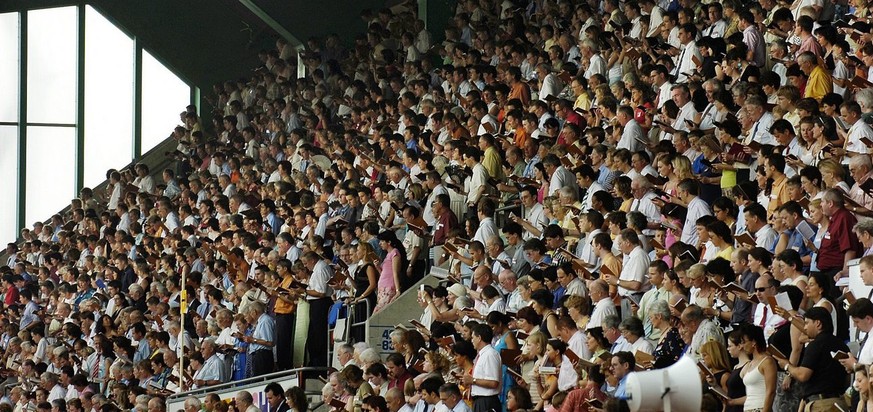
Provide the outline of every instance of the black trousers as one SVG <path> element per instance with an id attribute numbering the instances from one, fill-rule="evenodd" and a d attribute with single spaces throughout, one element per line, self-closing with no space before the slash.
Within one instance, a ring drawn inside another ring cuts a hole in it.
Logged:
<path id="1" fill-rule="evenodd" d="M 252 359 L 252 371 L 253 377 L 268 374 L 273 372 L 274 368 L 273 355 L 272 350 L 266 349 L 262 349 L 254 352 L 249 355 Z"/>
<path id="2" fill-rule="evenodd" d="M 295 321 L 295 314 L 275 314 L 275 320 L 276 356 L 276 366 L 278 371 L 287 370 L 293 368 L 293 337 Z"/>
<path id="3" fill-rule="evenodd" d="M 331 298 L 322 298 L 309 301 L 310 307 L 310 321 L 306 344 L 307 361 L 306 366 L 315 367 L 328 367 L 328 313 L 333 302 Z"/>
<path id="4" fill-rule="evenodd" d="M 497 394 L 490 396 L 473 396 L 473 412 L 498 412 L 502 410 L 502 405 Z"/>

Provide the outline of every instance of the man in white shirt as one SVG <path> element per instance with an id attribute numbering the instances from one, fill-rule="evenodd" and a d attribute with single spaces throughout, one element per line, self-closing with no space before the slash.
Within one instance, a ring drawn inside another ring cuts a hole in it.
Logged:
<path id="1" fill-rule="evenodd" d="M 551 72 L 551 69 L 549 65 L 545 63 L 541 63 L 537 65 L 536 71 L 540 84 L 540 89 L 538 95 L 540 100 L 547 101 L 549 96 L 557 97 L 563 88 L 562 83 L 558 76 Z"/>
<path id="2" fill-rule="evenodd" d="M 634 198 L 631 205 L 631 211 L 636 211 L 641 213 L 646 216 L 648 223 L 647 229 L 644 230 L 644 234 L 651 235 L 653 230 L 660 226 L 661 215 L 657 206 L 651 201 L 658 197 L 651 189 L 652 184 L 646 177 L 641 175 L 633 179 L 631 183 L 631 192 Z"/>
<path id="3" fill-rule="evenodd" d="M 873 304 L 868 298 L 859 298 L 848 307 L 847 313 L 858 330 L 865 333 L 865 338 L 861 341 L 857 356 L 850 352 L 849 358 L 840 361 L 847 369 L 852 370 L 856 364 L 861 364 L 868 365 L 873 363 L 873 340 L 869 339 L 869 334 L 873 326 Z"/>
<path id="4" fill-rule="evenodd" d="M 694 122 L 698 115 L 697 111 L 694 107 L 688 87 L 683 84 L 675 84 L 671 90 L 671 98 L 680 110 L 678 115 L 670 128 L 665 128 L 665 133 L 674 133 L 679 130 L 687 132 L 690 130 L 688 123 L 686 120 Z"/>
<path id="5" fill-rule="evenodd" d="M 660 35 L 664 12 L 662 8 L 658 6 L 654 0 L 643 0 L 639 3 L 642 13 L 648 17 L 648 30 L 644 37 L 654 37 Z"/>
<path id="6" fill-rule="evenodd" d="M 620 139 L 616 147 L 619 149 L 627 149 L 632 152 L 636 152 L 645 149 L 643 143 L 647 138 L 639 124 L 634 118 L 634 110 L 629 106 L 624 105 L 619 107 L 616 114 L 616 118 L 619 124 L 624 128 Z"/>
<path id="7" fill-rule="evenodd" d="M 193 376 L 195 389 L 218 384 L 226 381 L 226 372 L 222 361 L 214 350 L 216 349 L 215 338 L 207 338 L 201 345 L 200 351 L 206 361 L 203 365 Z"/>
<path id="8" fill-rule="evenodd" d="M 548 196 L 556 196 L 558 191 L 563 187 L 567 186 L 570 187 L 578 194 L 578 188 L 575 176 L 574 174 L 563 166 L 557 155 L 550 153 L 542 161 L 543 165 L 550 177 L 550 182 L 548 192 Z"/>
<path id="9" fill-rule="evenodd" d="M 558 338 L 567 344 L 567 350 L 572 352 L 581 359 L 590 359 L 591 355 L 589 348 L 587 346 L 585 337 L 582 331 L 578 330 L 576 323 L 568 316 L 562 316 L 557 320 Z M 558 376 L 558 389 L 562 391 L 567 391 L 577 386 L 578 378 L 574 365 L 565 354 L 562 361 Z"/>
<path id="10" fill-rule="evenodd" d="M 520 224 L 526 228 L 523 239 L 527 240 L 533 237 L 538 237 L 548 224 L 548 220 L 545 215 L 543 205 L 537 201 L 537 188 L 529 185 L 523 188 L 520 194 L 520 199 L 523 206 L 523 218 L 525 222 Z M 536 234 L 532 233 L 530 229 L 534 229 L 540 232 Z M 527 228 L 528 224 L 533 228 Z"/>
<path id="11" fill-rule="evenodd" d="M 472 176 L 465 182 L 466 198 L 466 202 L 469 209 L 479 203 L 479 199 L 484 195 L 487 189 L 487 185 L 488 175 L 486 170 L 480 161 L 482 154 L 478 148 L 470 146 L 464 151 L 463 158 L 464 164 L 472 170 Z"/>
<path id="12" fill-rule="evenodd" d="M 599 212 L 591 211 L 580 217 L 580 230 L 587 235 L 578 243 L 575 253 L 584 263 L 590 271 L 598 271 L 600 264 L 600 259 L 596 253 L 592 243 L 595 236 L 601 233 L 604 221 L 603 217 Z"/>
<path id="13" fill-rule="evenodd" d="M 749 133 L 744 140 L 744 144 L 747 145 L 753 140 L 761 144 L 775 145 L 779 144 L 770 132 L 770 129 L 774 121 L 773 115 L 765 108 L 765 100 L 758 96 L 750 96 L 745 100 L 744 109 L 748 120 L 753 122 Z"/>
<path id="14" fill-rule="evenodd" d="M 754 203 L 745 207 L 743 212 L 748 232 L 754 235 L 757 248 L 761 247 L 769 251 L 773 251 L 778 238 L 778 234 L 767 222 L 767 211 L 760 203 Z"/>
<path id="15" fill-rule="evenodd" d="M 653 88 L 657 96 L 655 103 L 660 110 L 666 102 L 671 99 L 671 92 L 673 85 L 669 80 L 669 72 L 666 66 L 661 64 L 654 66 L 649 76 L 652 80 Z"/>
<path id="16" fill-rule="evenodd" d="M 470 393 L 473 399 L 473 407 L 474 411 L 502 410 L 502 405 L 498 397 L 500 392 L 502 376 L 500 355 L 490 344 L 493 338 L 493 332 L 490 326 L 483 324 L 479 324 L 472 327 L 471 340 L 478 353 L 474 362 L 472 374 L 464 374 L 463 381 L 465 386 L 471 388 Z"/>
<path id="17" fill-rule="evenodd" d="M 606 77 L 607 73 L 607 65 L 605 59 L 600 54 L 598 45 L 592 40 L 587 38 L 579 42 L 583 62 L 587 61 L 588 65 L 584 73 L 584 78 L 589 79 L 594 75 L 599 74 Z"/>
<path id="18" fill-rule="evenodd" d="M 495 211 L 495 207 L 494 202 L 489 199 L 480 203 L 476 209 L 477 215 L 480 222 L 478 229 L 476 231 L 472 240 L 479 241 L 483 246 L 494 236 L 499 236 L 499 231 L 497 228 L 493 218 Z"/>
<path id="19" fill-rule="evenodd" d="M 702 31 L 702 36 L 707 37 L 719 38 L 724 37 L 724 35 L 727 25 L 722 15 L 722 5 L 719 3 L 710 3 L 708 6 L 708 14 L 710 25 Z"/>
<path id="20" fill-rule="evenodd" d="M 686 218 L 682 227 L 681 242 L 691 245 L 697 245 L 699 241 L 698 234 L 696 230 L 696 222 L 701 216 L 711 215 L 711 211 L 707 203 L 698 197 L 699 193 L 699 185 L 697 181 L 689 178 L 681 181 L 677 187 L 678 196 L 684 203 L 688 204 Z"/>
<path id="21" fill-rule="evenodd" d="M 624 257 L 621 274 L 617 277 L 603 273 L 602 278 L 609 284 L 616 287 L 622 299 L 622 318 L 627 318 L 631 313 L 630 309 L 631 301 L 638 305 L 643 293 L 651 287 L 646 276 L 650 262 L 648 255 L 640 245 L 640 240 L 636 232 L 631 229 L 624 229 L 617 240 L 617 244 Z"/>
<path id="22" fill-rule="evenodd" d="M 445 407 L 444 411 L 453 412 L 472 412 L 472 409 L 464 401 L 460 389 L 456 383 L 446 383 L 439 387 L 439 397 L 441 404 Z"/>
<path id="23" fill-rule="evenodd" d="M 856 153 L 869 153 L 869 148 L 861 141 L 862 137 L 873 140 L 873 129 L 866 122 L 861 120 L 862 111 L 860 105 L 856 102 L 850 101 L 842 104 L 840 108 L 840 113 L 846 125 L 850 125 L 847 133 L 848 145 L 845 147 L 847 152 Z M 845 164 L 849 163 L 846 156 L 843 163 Z"/>
<path id="24" fill-rule="evenodd" d="M 673 73 L 677 83 L 684 83 L 688 81 L 687 75 L 693 72 L 697 69 L 697 65 L 696 61 L 702 62 L 702 57 L 694 39 L 697 37 L 697 28 L 691 23 L 687 23 L 679 27 L 678 33 L 680 41 L 682 45 L 680 54 L 675 67 Z"/>
<path id="25" fill-rule="evenodd" d="M 769 297 L 776 296 L 780 282 L 769 275 L 763 275 L 758 278 L 755 283 L 755 294 L 761 303 L 757 304 L 753 316 L 753 324 L 762 328 L 764 333 L 765 339 L 769 339 L 771 335 L 775 332 L 777 327 L 782 325 L 786 321 L 782 317 L 774 313 L 772 308 L 766 303 Z"/>
<path id="26" fill-rule="evenodd" d="M 700 349 L 704 343 L 713 340 L 720 342 L 724 342 L 722 330 L 716 323 L 706 317 L 703 313 L 703 309 L 696 305 L 689 305 L 681 315 L 682 328 L 686 329 L 693 335 L 690 347 L 686 352 L 692 356 L 698 361 L 702 360 L 702 356 L 700 353 Z"/>
<path id="27" fill-rule="evenodd" d="M 577 182 L 579 187 L 585 189 L 585 195 L 581 203 L 581 210 L 586 211 L 592 208 L 593 197 L 594 193 L 606 190 L 598 182 L 598 172 L 594 171 L 588 164 L 583 164 L 578 167 L 577 174 L 578 175 Z"/>
<path id="28" fill-rule="evenodd" d="M 594 305 L 594 309 L 587 325 L 586 329 L 590 329 L 603 326 L 602 324 L 605 317 L 617 315 L 613 301 L 609 296 L 609 286 L 604 280 L 600 279 L 591 282 L 589 288 L 589 294 Z"/>
<path id="29" fill-rule="evenodd" d="M 439 173 L 435 171 L 431 171 L 427 173 L 424 183 L 424 187 L 428 190 L 430 190 L 430 194 L 427 199 L 422 217 L 429 226 L 436 226 L 437 221 L 432 212 L 433 204 L 436 200 L 437 196 L 441 194 L 448 194 L 448 190 L 443 185 Z"/>
<path id="30" fill-rule="evenodd" d="M 724 120 L 726 113 L 722 113 L 717 110 L 715 106 L 715 98 L 723 89 L 722 83 L 718 80 L 713 78 L 705 81 L 703 87 L 708 103 L 697 119 L 693 120 L 698 124 L 698 129 L 705 131 L 709 131 L 715 128 L 714 124 L 716 121 L 720 122 Z"/>

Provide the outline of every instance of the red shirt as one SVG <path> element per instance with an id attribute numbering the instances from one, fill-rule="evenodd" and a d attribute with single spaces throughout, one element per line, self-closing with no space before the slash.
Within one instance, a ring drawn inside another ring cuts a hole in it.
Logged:
<path id="1" fill-rule="evenodd" d="M 822 271 L 837 269 L 841 269 L 844 264 L 844 254 L 849 251 L 853 250 L 857 252 L 860 250 L 858 238 L 852 230 L 857 221 L 855 216 L 845 208 L 839 208 L 831 218 L 827 231 L 822 239 L 817 258 L 817 266 Z"/>
<path id="2" fill-rule="evenodd" d="M 6 293 L 4 302 L 7 307 L 13 305 L 17 305 L 19 300 L 19 293 L 17 288 L 13 285 L 8 288 Z"/>

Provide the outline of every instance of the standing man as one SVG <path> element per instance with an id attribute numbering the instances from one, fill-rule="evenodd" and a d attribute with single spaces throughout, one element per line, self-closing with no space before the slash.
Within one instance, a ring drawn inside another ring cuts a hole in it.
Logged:
<path id="1" fill-rule="evenodd" d="M 274 362 L 272 349 L 275 345 L 275 320 L 265 312 L 265 307 L 263 303 L 258 300 L 249 304 L 246 308 L 248 312 L 249 323 L 255 323 L 255 328 L 252 336 L 246 336 L 242 339 L 249 343 L 248 352 L 248 356 L 252 358 L 252 376 L 260 376 L 273 372 L 274 368 Z"/>
<path id="2" fill-rule="evenodd" d="M 618 244 L 620 250 L 624 256 L 624 262 L 619 277 L 604 274 L 603 277 L 606 282 L 617 288 L 621 301 L 622 318 L 628 318 L 631 312 L 630 303 L 639 304 L 643 294 L 650 286 L 646 277 L 650 260 L 648 256 L 641 246 L 639 237 L 633 229 L 625 229 L 620 233 Z"/>
<path id="3" fill-rule="evenodd" d="M 328 365 L 327 353 L 328 343 L 327 329 L 328 325 L 328 312 L 332 303 L 331 290 L 328 284 L 333 275 L 333 271 L 319 255 L 312 250 L 303 255 L 302 260 L 307 269 L 312 273 L 309 282 L 309 287 L 305 292 L 307 301 L 310 305 L 310 322 L 305 350 L 308 357 L 306 365 L 314 367 L 323 367 Z"/>
<path id="4" fill-rule="evenodd" d="M 848 262 L 856 257 L 860 248 L 857 236 L 852 229 L 857 222 L 855 216 L 845 208 L 843 193 L 837 189 L 827 189 L 823 195 L 821 204 L 823 214 L 830 218 L 830 223 L 823 238 L 817 254 L 817 266 L 820 271 L 834 277 L 835 281 L 840 278 L 848 276 Z M 838 292 L 838 288 L 833 288 Z"/>
<path id="5" fill-rule="evenodd" d="M 501 386 L 501 361 L 499 353 L 490 345 L 493 335 L 493 331 L 488 325 L 478 324 L 472 328 L 472 342 L 478 353 L 473 366 L 473 371 L 471 375 L 464 375 L 464 385 L 471 388 L 471 395 L 473 399 L 473 412 L 488 412 L 492 410 L 501 410 L 502 406 L 498 396 Z"/>

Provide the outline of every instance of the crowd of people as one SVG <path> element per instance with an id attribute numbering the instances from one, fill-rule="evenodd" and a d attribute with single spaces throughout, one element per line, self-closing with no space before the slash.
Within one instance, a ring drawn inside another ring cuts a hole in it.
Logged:
<path id="1" fill-rule="evenodd" d="M 308 40 L 302 53 L 280 38 L 249 76 L 216 85 L 207 99 L 216 110 L 203 121 L 193 105 L 180 114 L 170 168 L 154 171 L 144 164 L 107 172 L 107 190 L 83 189 L 67 211 L 23 230 L 1 268 L 3 312 L 0 317 L 4 411 L 163 411 L 169 395 L 304 366 L 326 379 L 322 399 L 331 410 L 355 412 L 627 411 L 628 376 L 635 371 L 667 368 L 685 356 L 697 361 L 704 390 L 700 411 L 873 411 L 871 394 L 873 306 L 870 297 L 847 294 L 849 273 L 857 258 L 863 284 L 873 287 L 873 76 L 873 34 L 867 0 L 775 0 L 707 2 L 684 0 L 460 0 L 442 33 L 431 33 L 408 4 L 360 13 L 368 28 L 345 48 L 337 35 Z M 413 323 L 392 331 L 390 348 L 369 348 L 363 323 L 412 288 L 421 308 Z M 252 393 L 240 391 L 229 404 L 213 395 L 185 400 L 185 411 L 257 410 Z M 309 403 L 301 388 L 266 387 L 269 412 L 307 411 Z M 438 286 L 416 286 L 431 273 L 439 273 Z"/>

